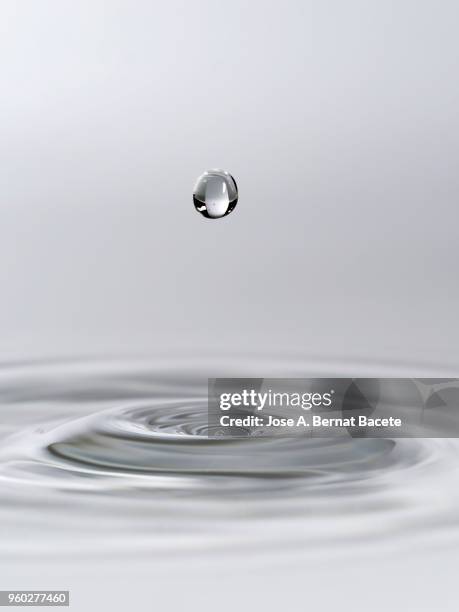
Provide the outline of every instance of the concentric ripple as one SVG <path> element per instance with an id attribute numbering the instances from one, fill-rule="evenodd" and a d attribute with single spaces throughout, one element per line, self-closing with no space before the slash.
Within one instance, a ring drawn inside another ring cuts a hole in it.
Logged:
<path id="1" fill-rule="evenodd" d="M 423 526 L 446 520 L 455 524 L 459 500 L 454 483 L 459 481 L 456 440 L 354 439 L 347 437 L 326 439 L 288 438 L 211 438 L 207 426 L 207 377 L 217 373 L 254 375 L 253 363 L 224 364 L 219 371 L 214 362 L 191 367 L 172 363 L 65 363 L 7 366 L 0 372 L 0 388 L 3 418 L 1 430 L 0 473 L 3 501 L 0 519 L 12 529 L 5 543 L 8 554 L 16 554 L 14 531 L 21 528 L 17 510 L 26 518 L 32 512 L 36 524 L 38 510 L 46 503 L 47 519 L 54 518 L 52 531 L 48 520 L 42 524 L 42 531 L 31 531 L 30 554 L 34 549 L 34 541 L 45 536 L 59 551 L 64 545 L 75 554 L 75 542 L 87 539 L 85 552 L 109 538 L 111 546 L 125 551 L 186 549 L 194 552 L 219 546 L 255 546 L 281 540 L 284 547 L 325 549 L 331 538 L 352 538 L 356 541 L 369 541 L 398 532 L 403 524 L 405 535 L 425 533 Z M 282 364 L 282 375 L 317 375 L 317 369 L 298 360 Z M 264 376 L 279 371 L 281 365 L 265 364 Z M 320 372 L 336 376 L 336 369 Z"/>

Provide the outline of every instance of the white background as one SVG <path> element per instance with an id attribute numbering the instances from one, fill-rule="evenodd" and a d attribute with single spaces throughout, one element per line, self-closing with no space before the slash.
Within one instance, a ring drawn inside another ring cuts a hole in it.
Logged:
<path id="1" fill-rule="evenodd" d="M 215 345 L 220 350 L 265 344 L 346 356 L 350 350 L 365 356 L 456 362 L 458 290 L 457 275 L 459 109 L 457 3 L 448 1 L 320 2 L 64 2 L 43 0 L 0 3 L 0 331 L 4 354 L 19 356 L 128 350 L 152 353 L 159 347 Z M 229 218 L 207 222 L 194 211 L 191 194 L 196 176 L 210 167 L 222 167 L 233 173 L 240 187 L 240 204 Z"/>

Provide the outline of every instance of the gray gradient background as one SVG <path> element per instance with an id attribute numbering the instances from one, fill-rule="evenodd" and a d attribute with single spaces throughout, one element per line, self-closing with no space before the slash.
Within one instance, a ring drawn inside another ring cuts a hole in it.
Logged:
<path id="1" fill-rule="evenodd" d="M 19 354 L 138 348 L 149 351 L 160 345 L 214 345 L 222 347 L 265 344 L 308 347 L 326 354 L 368 353 L 445 360 L 456 360 L 458 296 L 458 156 L 459 150 L 458 3 L 445 1 L 323 2 L 69 2 L 0 2 L 0 285 L 0 333 L 4 352 Z M 207 221 L 194 212 L 191 196 L 195 178 L 208 167 L 224 167 L 234 174 L 241 189 L 238 209 L 227 220 Z"/>
<path id="2" fill-rule="evenodd" d="M 0 358 L 65 354 L 141 352 L 168 350 L 271 351 L 280 348 L 347 359 L 354 354 L 377 363 L 386 359 L 414 366 L 419 362 L 458 365 L 458 258 L 459 64 L 458 1 L 427 1 L 203 2 L 6 1 L 0 0 Z M 348 569 L 330 574 L 326 563 L 307 572 L 295 567 L 267 582 L 266 573 L 222 572 L 203 566 L 205 581 L 190 577 L 190 567 L 161 577 L 162 591 L 148 572 L 113 576 L 102 564 L 87 567 L 87 574 L 53 577 L 33 562 L 3 587 L 38 588 L 71 588 L 75 609 L 120 608 L 135 604 L 144 609 L 153 591 L 156 605 L 228 609 L 244 603 L 273 608 L 297 601 L 322 603 L 325 592 L 327 609 L 438 609 L 438 592 L 455 593 L 457 580 L 441 549 L 430 557 L 413 560 L 409 569 L 396 560 L 361 566 L 357 588 Z M 240 203 L 230 218 L 207 222 L 193 210 L 192 189 L 197 175 L 210 167 L 222 167 L 234 174 L 240 188 Z M 446 597 L 442 610 L 455 609 L 454 599 Z"/>

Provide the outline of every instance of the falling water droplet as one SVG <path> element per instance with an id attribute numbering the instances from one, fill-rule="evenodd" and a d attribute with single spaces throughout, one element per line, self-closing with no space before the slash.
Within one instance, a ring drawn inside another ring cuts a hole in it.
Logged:
<path id="1" fill-rule="evenodd" d="M 238 201 L 238 191 L 236 183 L 233 177 L 228 172 L 221 170 L 215 169 L 204 172 L 197 180 L 193 193 L 193 199 L 196 210 L 206 217 L 214 219 L 224 217 L 233 211 Z"/>

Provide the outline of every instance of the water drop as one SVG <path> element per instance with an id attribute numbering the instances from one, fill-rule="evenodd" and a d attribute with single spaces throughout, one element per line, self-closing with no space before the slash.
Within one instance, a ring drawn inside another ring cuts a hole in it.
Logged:
<path id="1" fill-rule="evenodd" d="M 193 193 L 193 199 L 196 210 L 206 217 L 214 219 L 223 217 L 231 213 L 234 209 L 238 201 L 238 192 L 237 185 L 233 177 L 227 172 L 223 170 L 215 169 L 204 172 L 197 180 Z"/>

